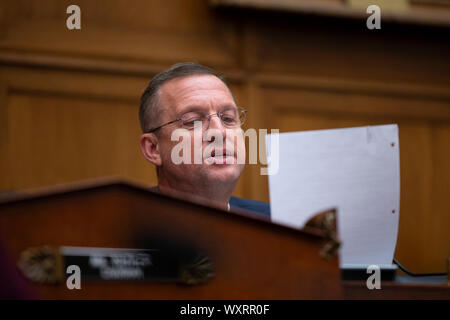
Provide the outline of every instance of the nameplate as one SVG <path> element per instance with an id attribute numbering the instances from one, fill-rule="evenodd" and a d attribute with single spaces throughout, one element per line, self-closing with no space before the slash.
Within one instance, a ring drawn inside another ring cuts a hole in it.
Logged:
<path id="1" fill-rule="evenodd" d="M 103 248 L 91 247 L 56 247 L 45 246 L 34 248 L 30 248 L 22 252 L 18 265 L 27 278 L 33 281 L 43 283 L 60 283 L 70 275 L 69 270 L 78 270 L 84 280 L 97 281 L 146 281 L 171 282 L 192 285 L 203 283 L 210 279 L 214 274 L 212 262 L 208 257 L 197 255 L 187 255 L 183 252 L 177 252 L 176 250 L 148 249 Z"/>

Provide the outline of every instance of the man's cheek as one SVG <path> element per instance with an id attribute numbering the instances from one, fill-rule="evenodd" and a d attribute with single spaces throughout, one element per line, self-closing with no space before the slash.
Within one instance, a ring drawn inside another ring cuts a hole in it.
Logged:
<path id="1" fill-rule="evenodd" d="M 237 164 L 242 165 L 244 165 L 245 164 L 246 154 L 245 142 L 243 138 L 241 139 L 237 139 L 236 144 L 235 142 L 236 158 Z"/>

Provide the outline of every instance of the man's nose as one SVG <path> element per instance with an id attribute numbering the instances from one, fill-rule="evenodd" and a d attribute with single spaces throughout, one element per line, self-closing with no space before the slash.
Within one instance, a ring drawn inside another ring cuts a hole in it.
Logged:
<path id="1" fill-rule="evenodd" d="M 209 128 L 213 129 L 217 129 L 221 130 L 225 129 L 224 125 L 223 125 L 222 121 L 218 115 L 216 114 L 214 114 L 209 117 Z"/>
<path id="2" fill-rule="evenodd" d="M 220 117 L 216 114 L 209 116 L 209 127 L 206 129 L 210 129 L 219 130 L 222 135 L 223 139 L 225 138 L 225 128 Z"/>

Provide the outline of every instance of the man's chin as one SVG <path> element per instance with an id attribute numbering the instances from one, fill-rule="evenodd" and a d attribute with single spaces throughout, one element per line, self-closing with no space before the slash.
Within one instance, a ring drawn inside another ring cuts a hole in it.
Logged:
<path id="1" fill-rule="evenodd" d="M 203 174 L 207 176 L 208 180 L 211 180 L 225 183 L 229 182 L 233 182 L 239 178 L 241 174 L 242 170 L 240 165 L 234 164 L 214 164 L 205 166 Z"/>

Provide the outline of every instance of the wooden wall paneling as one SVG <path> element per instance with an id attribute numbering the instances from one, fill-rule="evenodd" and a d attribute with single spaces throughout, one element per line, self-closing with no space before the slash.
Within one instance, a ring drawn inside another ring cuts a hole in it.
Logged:
<path id="1" fill-rule="evenodd" d="M 138 140 L 139 130 L 136 122 L 135 107 L 126 104 L 98 101 L 93 102 L 88 99 L 70 99 L 30 95 L 11 95 L 9 109 L 11 148 L 8 153 L 11 166 L 8 171 L 14 178 L 13 189 L 21 189 L 42 186 L 95 177 L 118 175 L 124 176 L 137 174 L 137 168 L 141 169 L 138 178 L 143 179 L 147 175 L 148 179 L 153 179 L 152 171 L 146 169 L 138 147 Z"/>
<path id="2" fill-rule="evenodd" d="M 264 11 L 299 13 L 336 17 L 343 17 L 362 20 L 366 18 L 366 8 L 371 4 L 376 4 L 380 6 L 383 13 L 383 22 L 399 22 L 411 24 L 446 26 L 450 25 L 448 17 L 450 13 L 450 4 L 444 0 L 423 0 L 401 1 L 386 1 L 342 0 L 275 0 L 271 1 L 251 0 L 210 0 L 209 2 L 215 6 L 229 8 L 238 7 L 250 9 L 254 11 Z"/>
<path id="3" fill-rule="evenodd" d="M 426 270 L 448 270 L 448 265 L 442 260 L 442 256 L 450 258 L 450 228 L 450 200 L 449 196 L 450 176 L 450 126 L 445 124 L 434 124 L 431 138 L 433 142 L 432 158 L 433 160 L 433 175 L 431 188 L 432 190 L 432 205 L 428 218 L 430 221 L 430 230 L 437 230 L 437 232 L 432 232 L 427 236 L 429 247 L 438 248 L 439 254 L 435 254 L 425 250 L 424 260 L 429 261 L 432 268 Z"/>
<path id="4" fill-rule="evenodd" d="M 71 4 L 76 4 L 81 8 L 82 16 L 88 27 L 92 21 L 107 27 L 117 26 L 132 30 L 140 30 L 148 28 L 173 32 L 185 31 L 194 32 L 201 32 L 214 23 L 215 18 L 203 0 L 192 0 L 188 2 L 184 0 L 173 0 L 169 2 L 162 0 L 135 0 L 132 4 L 128 1 L 122 0 L 111 1 L 107 0 L 99 0 L 94 2 L 89 0 L 64 1 L 54 0 L 45 0 L 38 3 L 32 0 L 19 0 L 2 4 L 2 14 L 0 18 L 0 23 L 10 25 L 19 20 L 52 20 L 65 22 L 67 17 L 66 8 Z"/>
<path id="5" fill-rule="evenodd" d="M 102 176 L 119 175 L 132 178 L 148 184 L 155 184 L 156 178 L 153 167 L 146 162 L 139 149 L 139 139 L 140 131 L 137 113 L 139 98 L 136 93 L 137 88 L 145 89 L 146 79 L 132 79 L 133 86 L 123 85 L 131 80 L 119 77 L 92 76 L 88 74 L 69 74 L 62 72 L 42 72 L 30 71 L 22 73 L 16 69 L 3 72 L 4 80 L 9 81 L 8 102 L 2 107 L 6 110 L 7 120 L 9 125 L 7 129 L 8 141 L 6 153 L 8 160 L 5 174 L 10 176 L 8 189 L 23 189 Z"/>
<path id="6" fill-rule="evenodd" d="M 268 166 L 262 162 L 268 160 L 264 157 L 260 157 L 261 153 L 265 154 L 265 137 L 259 134 L 259 129 L 265 129 L 269 135 L 272 129 L 277 129 L 279 128 L 273 127 L 269 117 L 270 113 L 268 111 L 269 106 L 262 100 L 263 98 L 260 85 L 255 77 L 250 77 L 248 81 L 247 88 L 249 95 L 249 115 L 248 128 L 252 128 L 256 130 L 258 141 L 257 150 L 258 154 L 257 159 L 257 164 L 248 164 L 247 166 L 250 173 L 248 177 L 251 192 L 249 198 L 268 202 L 268 175 L 261 175 L 261 169 Z M 263 141 L 262 145 L 260 142 L 261 138 Z"/>
<path id="7" fill-rule="evenodd" d="M 450 202 L 448 198 L 448 190 L 450 175 L 450 158 L 448 153 L 450 142 L 450 137 L 448 133 L 450 129 L 450 123 L 435 123 L 427 121 L 423 122 L 411 122 L 403 124 L 400 128 L 400 138 L 402 177 L 401 220 L 398 246 L 403 249 L 397 251 L 398 260 L 410 261 L 413 272 L 444 272 L 446 267 L 446 257 L 450 256 L 450 235 L 448 231 L 450 227 Z"/>
<path id="8" fill-rule="evenodd" d="M 258 33 L 258 26 L 253 16 L 246 17 L 245 23 L 240 24 L 240 42 L 241 40 L 239 55 L 241 68 L 245 71 L 244 75 L 245 87 L 247 95 L 247 103 L 246 108 L 248 111 L 247 123 L 244 127 L 244 131 L 251 128 L 256 130 L 258 139 L 257 155 L 257 164 L 248 164 L 248 155 L 246 168 L 243 177 L 245 179 L 247 188 L 247 198 L 263 201 L 267 201 L 268 197 L 268 181 L 266 175 L 261 175 L 261 168 L 268 165 L 262 165 L 260 155 L 260 147 L 259 140 L 264 137 L 259 136 L 259 129 L 267 129 L 269 134 L 271 129 L 277 129 L 268 125 L 270 125 L 268 108 L 271 107 L 262 100 L 262 90 L 264 90 L 258 78 L 258 71 L 254 54 L 257 44 L 255 35 Z M 247 146 L 247 153 L 249 151 Z"/>
<path id="9" fill-rule="evenodd" d="M 448 57 L 450 53 L 450 42 L 442 40 L 449 37 L 449 29 L 422 28 L 407 26 L 384 25 L 380 32 L 370 32 L 365 25 L 365 20 L 350 21 L 335 19 L 316 19 L 312 17 L 292 15 L 280 15 L 260 14 L 250 22 L 255 25 L 249 29 L 254 46 L 249 47 L 248 55 L 253 58 L 252 66 L 262 72 L 268 73 L 313 76 L 324 78 L 349 79 L 365 81 L 377 81 L 383 83 L 398 83 L 450 85 Z"/>
<path id="10" fill-rule="evenodd" d="M 149 63 L 174 63 L 180 61 L 192 60 L 215 66 L 232 66 L 237 63 L 234 59 L 237 48 L 236 33 L 233 25 L 220 22 L 202 1 L 178 1 L 169 3 L 161 1 L 137 1 L 132 4 L 122 1 L 77 1 L 81 9 L 82 19 L 82 30 L 68 30 L 65 22 L 67 17 L 66 10 L 68 3 L 56 1 L 41 2 L 42 6 L 36 6 L 31 0 L 7 3 L 2 5 L 5 13 L 2 17 L 2 31 L 0 35 L 0 49 L 4 51 L 54 55 L 69 57 L 86 57 L 101 60 L 111 59 Z M 14 20 L 7 14 L 12 13 Z"/>

